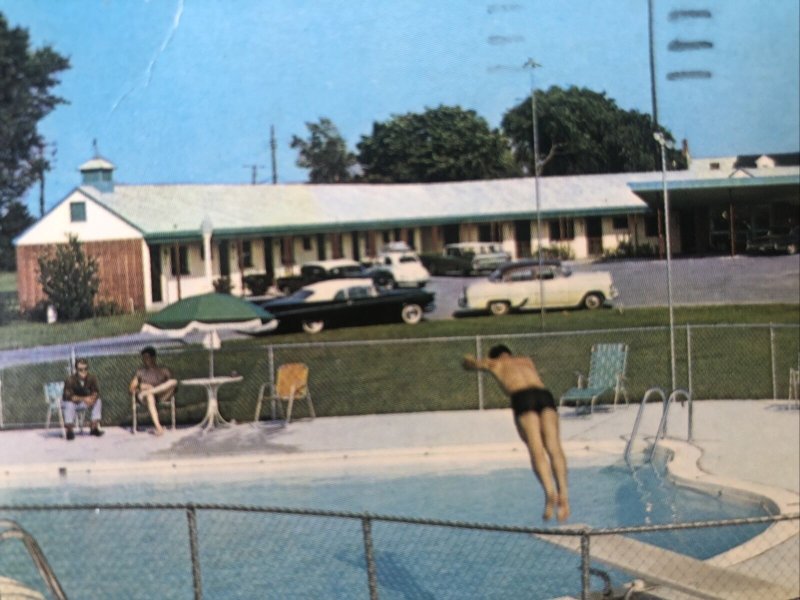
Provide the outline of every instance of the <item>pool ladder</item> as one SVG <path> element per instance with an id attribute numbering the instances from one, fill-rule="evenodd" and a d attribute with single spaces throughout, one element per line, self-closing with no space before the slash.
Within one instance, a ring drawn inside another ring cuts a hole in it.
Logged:
<path id="1" fill-rule="evenodd" d="M 47 586 L 52 597 L 58 600 L 67 600 L 67 597 L 35 538 L 14 521 L 6 519 L 0 519 L 0 542 L 10 539 L 18 539 L 22 541 L 29 555 Z M 16 585 L 17 582 L 13 582 L 15 591 L 21 591 L 20 588 L 26 588 L 23 584 Z"/>
<path id="2" fill-rule="evenodd" d="M 676 389 L 667 398 L 662 388 L 654 387 L 647 390 L 640 405 L 633 427 L 631 434 L 624 451 L 624 458 L 627 464 L 630 465 L 630 453 L 632 449 L 633 443 L 637 434 L 644 408 L 651 396 L 660 396 L 663 404 L 663 409 L 661 419 L 647 460 L 651 462 L 658 442 L 666 434 L 667 420 L 670 406 L 675 397 L 680 397 L 684 400 L 690 400 L 690 396 L 689 392 L 683 389 Z"/>

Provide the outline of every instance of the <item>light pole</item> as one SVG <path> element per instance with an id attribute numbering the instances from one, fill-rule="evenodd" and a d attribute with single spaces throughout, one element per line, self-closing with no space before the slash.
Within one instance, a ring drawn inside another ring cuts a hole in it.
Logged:
<path id="1" fill-rule="evenodd" d="M 540 325 L 542 332 L 544 329 L 545 301 L 543 280 L 542 276 L 543 272 L 543 260 L 542 247 L 540 197 L 539 174 L 540 167 L 539 158 L 538 129 L 535 95 L 534 74 L 534 70 L 541 66 L 531 58 L 522 66 L 530 71 L 530 91 L 532 118 L 533 154 L 533 163 L 534 191 L 536 212 L 537 230 L 537 250 L 539 266 L 540 317 Z"/>
<path id="2" fill-rule="evenodd" d="M 667 269 L 668 302 L 669 316 L 670 340 L 671 364 L 671 375 L 672 391 L 676 390 L 676 369 L 675 346 L 674 319 L 672 286 L 671 253 L 670 215 L 668 191 L 666 177 L 666 148 L 671 146 L 664 136 L 663 132 L 657 131 L 653 135 L 660 147 L 661 154 L 662 186 L 665 220 L 666 253 Z"/>

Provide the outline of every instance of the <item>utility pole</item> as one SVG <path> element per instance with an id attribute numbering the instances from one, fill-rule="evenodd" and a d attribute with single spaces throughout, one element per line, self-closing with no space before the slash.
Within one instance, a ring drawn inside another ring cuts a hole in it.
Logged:
<path id="1" fill-rule="evenodd" d="M 272 169 L 272 181 L 273 185 L 277 183 L 277 174 L 276 151 L 277 144 L 276 146 L 275 132 L 274 125 L 271 125 L 270 132 L 271 163 Z"/>
<path id="2" fill-rule="evenodd" d="M 252 164 L 247 165 L 243 165 L 243 168 L 247 168 L 251 169 L 251 184 L 256 186 L 258 174 L 258 168 L 265 168 L 265 165 Z"/>

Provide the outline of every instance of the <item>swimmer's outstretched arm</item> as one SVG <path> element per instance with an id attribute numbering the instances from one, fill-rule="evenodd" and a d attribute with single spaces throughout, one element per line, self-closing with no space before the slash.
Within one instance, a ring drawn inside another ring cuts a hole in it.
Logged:
<path id="1" fill-rule="evenodd" d="M 487 370 L 490 368 L 489 361 L 485 359 L 476 359 L 472 354 L 468 354 L 463 356 L 462 363 L 462 367 L 466 370 Z"/>

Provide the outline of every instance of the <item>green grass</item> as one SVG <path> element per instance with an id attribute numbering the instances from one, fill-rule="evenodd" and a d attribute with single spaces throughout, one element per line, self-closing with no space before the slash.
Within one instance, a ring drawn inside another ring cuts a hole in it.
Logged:
<path id="1" fill-rule="evenodd" d="M 517 353 L 533 355 L 546 383 L 557 397 L 575 383 L 574 370 L 587 371 L 591 345 L 596 342 L 623 342 L 630 345 L 628 376 L 632 400 L 638 401 L 650 386 L 670 387 L 670 346 L 667 310 L 660 309 L 547 312 L 543 332 L 539 314 L 467 318 L 428 322 L 412 327 L 403 324 L 328 330 L 313 336 L 307 334 L 275 335 L 227 342 L 216 354 L 216 373 L 240 372 L 245 381 L 220 389 L 222 415 L 242 421 L 252 420 L 259 386 L 267 380 L 270 349 L 276 365 L 294 360 L 308 363 L 311 373 L 311 387 L 318 415 L 322 416 L 478 408 L 478 375 L 460 369 L 461 355 L 475 352 L 478 340 L 484 353 L 490 345 L 504 340 Z M 795 366 L 800 355 L 799 305 L 749 305 L 709 307 L 682 307 L 675 310 L 678 387 L 688 387 L 686 324 L 691 324 L 692 382 L 696 398 L 772 398 L 772 364 L 774 360 L 778 394 L 786 394 L 788 367 Z M 1 373 L 5 422 L 7 426 L 42 423 L 45 411 L 41 383 L 64 378 L 66 358 L 54 362 L 8 368 Z M 125 315 L 69 324 L 48 325 L 23 323 L 0 327 L 0 346 L 78 341 L 139 330 L 143 315 Z M 140 361 L 136 348 L 125 355 L 92 357 L 91 368 L 100 378 L 106 424 L 130 423 L 130 401 L 126 385 Z M 208 374 L 208 352 L 198 346 L 187 346 L 172 352 L 162 352 L 162 361 L 173 369 L 179 380 Z M 205 411 L 205 394 L 200 388 L 181 387 L 178 399 L 178 420 L 184 423 L 198 423 Z M 484 407 L 508 406 L 489 376 L 483 376 Z M 745 327 L 740 325 L 769 323 L 793 325 L 789 328 Z M 713 327 L 717 324 L 732 324 L 736 327 Z"/>
<path id="2" fill-rule="evenodd" d="M 17 281 L 15 272 L 10 272 L 0 271 L 0 293 L 5 292 L 12 292 L 16 293 L 17 289 Z"/>

